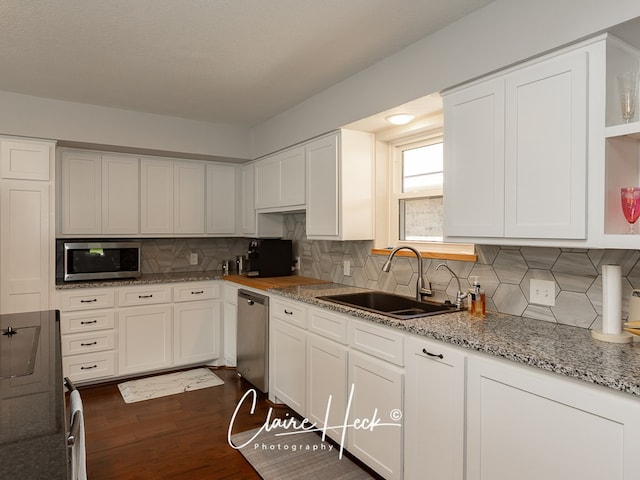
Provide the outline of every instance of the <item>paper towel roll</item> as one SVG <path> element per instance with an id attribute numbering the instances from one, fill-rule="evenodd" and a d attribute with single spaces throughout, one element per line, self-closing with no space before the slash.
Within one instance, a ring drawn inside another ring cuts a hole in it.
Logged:
<path id="1" fill-rule="evenodd" d="M 620 334 L 622 330 L 621 299 L 621 267 L 618 265 L 602 265 L 602 310 L 603 314 L 602 323 L 602 332 L 608 334 Z"/>

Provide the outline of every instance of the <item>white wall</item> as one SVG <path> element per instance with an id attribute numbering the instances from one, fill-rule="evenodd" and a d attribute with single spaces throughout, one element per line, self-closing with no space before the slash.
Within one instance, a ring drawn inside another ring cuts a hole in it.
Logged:
<path id="1" fill-rule="evenodd" d="M 425 38 L 363 71 L 306 100 L 298 105 L 259 125 L 252 130 L 252 155 L 258 157 L 429 94 L 452 86 L 558 47 L 606 30 L 615 25 L 640 16 L 640 0 L 496 0 L 495 2 L 432 35 Z"/>
<path id="2" fill-rule="evenodd" d="M 23 136 L 151 150 L 226 158 L 250 159 L 250 129 L 246 127 L 210 123 L 84 104 L 54 100 L 0 91 L 0 134 Z"/>

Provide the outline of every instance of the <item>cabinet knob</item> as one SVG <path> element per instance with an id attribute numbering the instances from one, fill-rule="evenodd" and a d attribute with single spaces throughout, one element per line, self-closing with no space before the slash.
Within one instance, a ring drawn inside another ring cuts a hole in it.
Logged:
<path id="1" fill-rule="evenodd" d="M 428 356 L 437 358 L 442 359 L 444 358 L 442 354 L 435 354 L 428 351 L 424 348 L 423 347 L 422 352 Z"/>

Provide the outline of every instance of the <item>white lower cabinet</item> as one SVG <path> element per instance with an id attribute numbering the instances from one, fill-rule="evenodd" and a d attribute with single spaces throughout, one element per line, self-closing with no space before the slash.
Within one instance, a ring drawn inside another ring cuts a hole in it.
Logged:
<path id="1" fill-rule="evenodd" d="M 77 382 L 89 382 L 116 376 L 128 375 L 161 370 L 177 366 L 218 362 L 221 356 L 221 307 L 220 294 L 222 282 L 215 281 L 172 284 L 144 285 L 110 288 L 85 288 L 62 290 L 57 294 L 57 306 L 61 312 L 61 323 L 63 366 L 64 375 Z"/>
<path id="2" fill-rule="evenodd" d="M 174 348 L 174 365 L 186 365 L 201 362 L 209 362 L 220 357 L 220 303 L 217 299 L 207 301 L 187 302 L 174 305 L 174 332 L 173 336 Z"/>
<path id="3" fill-rule="evenodd" d="M 237 343 L 237 295 L 238 287 L 229 282 L 225 282 L 223 289 L 223 352 L 224 364 L 228 366 L 236 366 L 237 357 L 236 353 Z"/>
<path id="4" fill-rule="evenodd" d="M 300 415 L 304 415 L 306 404 L 305 398 L 306 394 L 306 339 L 307 335 L 306 331 L 277 318 L 272 318 L 270 322 L 270 358 L 269 371 L 270 397 L 277 401 L 285 403 Z"/>
<path id="5" fill-rule="evenodd" d="M 629 480 L 638 478 L 637 447 L 640 443 L 640 403 L 634 396 L 608 391 L 603 387 L 593 386 L 532 369 L 497 360 L 471 357 L 468 363 L 467 428 L 467 479 L 472 480 L 538 480 L 542 478 L 552 480 L 576 479 L 585 480 Z"/>
<path id="6" fill-rule="evenodd" d="M 389 480 L 402 478 L 402 460 L 403 434 L 402 423 L 403 391 L 403 369 L 374 357 L 352 350 L 349 355 L 349 383 L 353 391 L 349 402 L 349 424 L 354 425 L 357 421 L 366 427 L 366 423 L 379 421 L 382 425 L 366 428 L 351 427 L 348 433 L 347 450 L 385 478 Z"/>
<path id="7" fill-rule="evenodd" d="M 405 430 L 404 445 L 404 480 L 464 480 L 465 355 L 461 351 L 447 346 L 443 343 L 411 335 L 406 340 L 404 426 Z"/>
<path id="8" fill-rule="evenodd" d="M 132 307 L 121 309 L 118 313 L 118 340 L 119 344 L 118 367 L 118 374 L 130 374 L 166 368 L 172 366 L 172 318 L 170 305 L 160 305 L 158 306 Z"/>
<path id="9" fill-rule="evenodd" d="M 349 432 L 344 430 L 343 426 L 346 409 L 347 391 L 348 347 L 309 332 L 307 339 L 307 378 L 312 380 L 307 383 L 307 413 L 306 417 L 320 428 L 325 428 L 327 436 L 342 445 Z"/>

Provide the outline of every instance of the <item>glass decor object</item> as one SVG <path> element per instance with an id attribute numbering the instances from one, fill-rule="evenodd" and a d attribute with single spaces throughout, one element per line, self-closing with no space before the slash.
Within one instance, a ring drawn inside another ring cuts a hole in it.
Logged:
<path id="1" fill-rule="evenodd" d="M 625 72 L 617 76 L 621 107 L 622 117 L 626 124 L 634 117 L 637 103 L 638 84 L 640 77 L 640 72 Z"/>
<path id="2" fill-rule="evenodd" d="M 640 187 L 623 187 L 621 190 L 621 204 L 622 210 L 626 219 L 629 224 L 629 234 L 634 234 L 634 225 L 640 216 Z"/>

